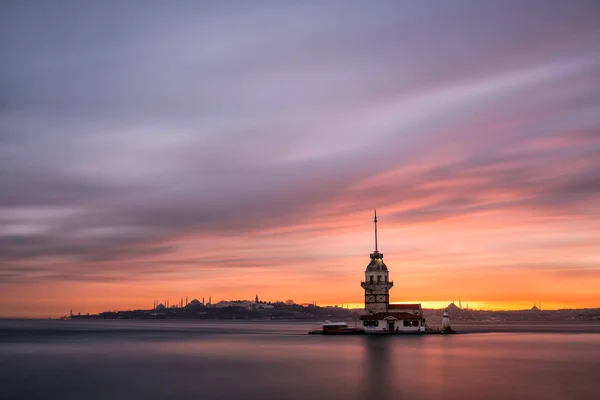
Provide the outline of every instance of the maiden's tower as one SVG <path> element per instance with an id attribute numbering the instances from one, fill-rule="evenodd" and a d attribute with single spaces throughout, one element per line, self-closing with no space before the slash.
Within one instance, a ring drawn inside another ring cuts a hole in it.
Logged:
<path id="1" fill-rule="evenodd" d="M 365 273 L 365 281 L 360 283 L 365 292 L 365 314 L 360 317 L 366 332 L 417 332 L 425 330 L 425 321 L 422 310 L 421 304 L 390 304 L 389 299 L 389 291 L 395 285 L 389 278 L 389 272 L 387 267 L 383 260 L 383 253 L 378 252 L 377 219 L 376 210 L 374 216 L 375 242 L 375 251 L 370 254 L 370 262 L 366 268 Z"/>

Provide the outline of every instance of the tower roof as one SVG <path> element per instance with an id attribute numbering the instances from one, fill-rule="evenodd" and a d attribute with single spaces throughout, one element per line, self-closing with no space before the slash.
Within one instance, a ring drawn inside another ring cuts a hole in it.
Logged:
<path id="1" fill-rule="evenodd" d="M 371 260 L 366 269 L 368 271 L 388 271 L 387 267 L 383 261 L 383 254 L 376 251 L 376 252 L 370 254 L 371 258 Z"/>

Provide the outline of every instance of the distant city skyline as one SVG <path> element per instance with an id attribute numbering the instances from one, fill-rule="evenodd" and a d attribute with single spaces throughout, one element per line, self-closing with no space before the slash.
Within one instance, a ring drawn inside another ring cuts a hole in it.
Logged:
<path id="1" fill-rule="evenodd" d="M 302 303 L 362 305 L 364 292 L 360 286 L 373 244 L 372 213 L 376 207 L 379 220 L 379 246 L 394 282 L 390 302 L 418 302 L 431 309 L 459 298 L 476 309 L 525 309 L 540 301 L 546 309 L 600 307 L 600 52 L 599 1 L 441 1 L 249 2 L 70 2 L 49 3 L 2 2 L 0 16 L 0 252 L 0 316 L 57 317 L 71 309 L 93 313 L 111 309 L 148 307 L 154 299 L 213 296 L 213 300 L 262 298 Z"/>

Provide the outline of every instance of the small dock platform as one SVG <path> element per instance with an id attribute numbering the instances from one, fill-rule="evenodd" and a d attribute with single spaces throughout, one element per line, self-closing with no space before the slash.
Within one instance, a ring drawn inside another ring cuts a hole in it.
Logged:
<path id="1" fill-rule="evenodd" d="M 345 322 L 335 322 L 327 321 L 322 325 L 322 329 L 318 330 L 309 331 L 308 334 L 333 335 L 433 335 L 431 334 L 438 335 L 456 334 L 457 332 L 453 330 L 450 326 L 446 326 L 446 328 L 440 329 L 432 329 L 429 327 L 424 330 L 403 330 L 399 329 L 391 330 L 373 330 L 355 327 L 356 328 L 350 328 Z"/>
<path id="2" fill-rule="evenodd" d="M 377 336 L 400 335 L 398 336 L 407 335 L 442 335 L 457 334 L 457 332 L 453 330 L 441 331 L 437 330 L 425 331 L 403 332 L 392 331 L 388 332 L 384 331 L 368 332 L 363 329 L 345 329 L 343 330 L 317 330 L 309 331 L 308 334 L 331 335 L 360 335 Z"/>

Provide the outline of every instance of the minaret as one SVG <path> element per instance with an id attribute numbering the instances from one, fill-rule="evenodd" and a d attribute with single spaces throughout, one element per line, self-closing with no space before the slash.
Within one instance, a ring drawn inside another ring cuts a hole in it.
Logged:
<path id="1" fill-rule="evenodd" d="M 375 251 L 369 255 L 371 260 L 365 271 L 365 281 L 360 284 L 365 290 L 365 310 L 372 313 L 386 311 L 389 305 L 389 291 L 393 286 L 393 282 L 389 280 L 389 273 L 387 267 L 383 261 L 383 254 L 378 251 L 377 232 L 377 218 L 375 209 L 374 217 L 375 239 Z"/>

